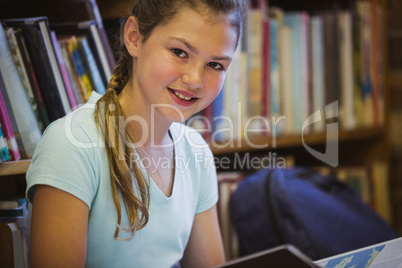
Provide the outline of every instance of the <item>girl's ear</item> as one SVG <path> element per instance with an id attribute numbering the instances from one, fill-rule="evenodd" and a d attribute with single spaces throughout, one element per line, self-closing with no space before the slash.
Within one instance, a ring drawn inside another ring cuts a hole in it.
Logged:
<path id="1" fill-rule="evenodd" d="M 127 50 L 131 56 L 135 57 L 137 56 L 139 41 L 140 43 L 140 35 L 139 31 L 138 24 L 135 17 L 131 16 L 127 19 L 127 20 L 124 27 L 124 42 L 127 49 Z"/>

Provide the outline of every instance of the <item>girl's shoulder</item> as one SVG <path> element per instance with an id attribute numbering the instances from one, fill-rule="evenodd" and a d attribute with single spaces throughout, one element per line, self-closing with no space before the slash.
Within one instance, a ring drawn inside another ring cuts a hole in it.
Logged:
<path id="1" fill-rule="evenodd" d="M 76 138 L 80 138 L 80 140 L 91 141 L 97 140 L 99 136 L 95 121 L 94 115 L 94 111 L 97 100 L 102 96 L 95 92 L 91 96 L 87 103 L 70 112 L 65 116 L 51 123 L 46 129 L 43 135 L 43 139 L 49 136 L 57 136 L 60 138 L 66 137 L 67 139 Z"/>

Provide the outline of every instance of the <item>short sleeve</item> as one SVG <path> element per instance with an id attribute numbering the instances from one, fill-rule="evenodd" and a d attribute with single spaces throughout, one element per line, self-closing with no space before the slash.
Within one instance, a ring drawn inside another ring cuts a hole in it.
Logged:
<path id="1" fill-rule="evenodd" d="M 26 196 L 31 203 L 33 199 L 34 186 L 39 184 L 51 186 L 72 194 L 84 202 L 91 208 L 91 203 L 96 193 L 99 181 L 99 177 L 97 165 L 96 143 L 92 142 L 87 132 L 77 124 L 64 118 L 56 121 L 48 127 L 36 149 L 26 176 L 27 184 Z"/>
<path id="2" fill-rule="evenodd" d="M 218 199 L 218 185 L 216 169 L 213 155 L 211 151 L 208 146 L 208 148 L 203 149 L 203 160 L 198 167 L 200 171 L 199 173 L 200 175 L 199 179 L 200 181 L 199 197 L 196 209 L 196 213 L 200 213 L 205 211 L 211 208 L 217 203 Z"/>

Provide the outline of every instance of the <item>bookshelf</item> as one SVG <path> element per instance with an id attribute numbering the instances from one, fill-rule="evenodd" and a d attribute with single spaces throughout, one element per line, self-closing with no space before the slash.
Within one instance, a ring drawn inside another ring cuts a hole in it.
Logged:
<path id="1" fill-rule="evenodd" d="M 274 137 L 271 135 L 256 135 L 254 136 L 250 136 L 249 143 L 244 139 L 233 141 L 234 146 L 231 146 L 225 142 L 210 143 L 211 150 L 216 155 L 229 154 L 227 153 L 245 152 L 254 150 L 285 149 L 303 147 L 302 135 L 281 135 Z M 384 132 L 384 128 L 366 128 L 347 131 L 340 131 L 338 134 L 338 140 L 340 143 L 353 142 L 364 142 L 382 139 Z M 326 133 L 322 132 L 320 133 L 312 134 L 304 136 L 304 143 L 308 145 L 324 145 L 327 141 Z M 255 149 L 252 145 L 255 145 L 262 148 Z"/>
<path id="2" fill-rule="evenodd" d="M 402 72 L 398 70 L 389 70 L 387 65 L 390 60 L 387 50 L 387 38 L 384 38 L 384 74 L 384 85 L 385 119 L 383 124 L 378 127 L 366 127 L 349 130 L 340 130 L 338 138 L 341 164 L 365 164 L 375 161 L 381 161 L 388 165 L 391 161 L 392 142 L 390 137 L 391 129 L 389 103 L 397 103 L 396 99 L 391 97 L 397 94 L 401 97 L 402 85 Z M 99 19 L 98 10 L 103 20 L 115 20 L 127 14 L 132 1 L 115 1 L 99 0 L 95 1 L 83 0 L 63 0 L 51 1 L 45 0 L 33 2 L 27 1 L 1 0 L 0 5 L 14 6 L 15 10 L 6 14 L 5 8 L 0 14 L 0 19 L 7 15 L 22 17 L 42 15 L 48 16 L 50 21 L 60 22 L 66 20 Z M 243 139 L 233 141 L 234 146 L 225 145 L 225 142 L 217 143 L 210 143 L 213 153 L 218 157 L 240 153 L 263 153 L 271 150 L 286 155 L 294 155 L 296 164 L 312 164 L 316 163 L 304 148 L 304 144 L 324 150 L 327 139 L 325 131 L 318 133 L 305 135 L 303 144 L 301 135 L 290 134 L 274 137 L 276 146 L 272 147 L 273 137 L 269 135 L 258 135 L 250 136 L 250 141 L 260 147 L 268 142 L 268 145 L 262 148 L 255 149 Z M 25 175 L 30 163 L 30 159 L 0 164 L 0 199 L 7 199 L 11 197 L 20 197 L 24 195 L 25 187 Z M 324 8 L 336 6 L 341 7 L 347 6 L 352 0 L 311 0 L 302 2 L 289 0 L 285 1 L 268 0 L 270 6 L 276 5 L 291 10 L 308 10 L 313 7 Z M 384 21 L 383 26 L 386 30 L 389 21 L 393 16 L 388 17 L 388 7 L 390 2 L 397 2 L 390 0 L 382 0 L 381 4 L 384 12 Z M 393 223 L 398 228 L 402 231 L 402 220 Z M 392 194 L 392 204 L 396 204 L 397 194 Z M 22 3 L 27 6 L 23 10 L 17 7 Z M 393 31 L 394 36 L 399 37 L 399 32 Z M 391 96 L 389 88 L 393 88 L 394 95 Z M 390 177 L 391 184 L 395 184 L 394 180 Z M 395 211 L 392 218 L 397 219 Z"/>
<path id="3" fill-rule="evenodd" d="M 101 46 L 104 54 L 101 63 L 95 62 L 103 76 L 107 76 L 106 67 L 110 73 L 114 64 L 110 47 L 102 22 L 97 4 L 95 0 L 57 0 L 53 1 L 47 0 L 33 1 L 21 0 L 18 1 L 0 0 L 0 20 L 27 18 L 35 18 L 46 17 L 51 30 L 56 32 L 57 37 L 65 35 L 89 36 L 91 34 L 95 40 L 87 40 L 93 54 L 102 52 L 94 52 Z M 31 162 L 31 160 L 23 156 L 21 160 L 13 161 L 8 161 L 0 163 L 0 200 L 8 200 L 24 197 L 26 185 L 25 176 Z M 39 80 L 39 73 L 36 73 L 36 66 L 30 66 L 35 70 L 36 78 L 35 82 L 37 91 L 39 87 L 42 91 L 42 85 Z M 15 24 L 11 26 L 12 21 L 2 27 L 14 27 L 19 28 L 20 25 Z M 56 55 L 55 40 L 50 41 Z M 60 117 L 52 113 L 52 120 Z M 24 53 L 30 55 L 29 48 Z M 73 103 L 70 98 L 70 107 L 73 107 Z M 31 54 L 31 62 L 35 61 Z M 104 81 L 108 80 L 101 76 Z M 49 70 L 48 74 L 54 72 Z M 56 54 L 57 61 L 60 61 Z M 66 80 L 65 75 L 62 80 Z M 54 93 L 48 95 L 54 96 Z M 75 105 L 79 105 L 78 101 Z M 50 40 L 53 37 L 49 36 Z M 30 83 L 33 83 L 31 78 Z M 33 90 L 35 88 L 31 85 Z"/>
<path id="4" fill-rule="evenodd" d="M 31 161 L 29 160 L 18 160 L 20 161 L 5 162 L 0 164 L 0 200 L 7 200 L 21 198 L 25 196 L 26 183 L 25 179 L 25 175 L 27 171 Z"/>

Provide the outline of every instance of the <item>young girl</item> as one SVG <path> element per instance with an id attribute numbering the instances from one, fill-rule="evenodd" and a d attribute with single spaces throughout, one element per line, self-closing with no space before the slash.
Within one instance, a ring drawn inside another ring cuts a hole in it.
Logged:
<path id="1" fill-rule="evenodd" d="M 136 0 L 131 16 L 126 21 L 121 55 L 105 96 L 93 93 L 87 104 L 63 118 L 54 122 L 46 131 L 36 151 L 27 174 L 27 197 L 32 204 L 30 247 L 31 267 L 171 267 L 180 261 L 181 267 L 207 267 L 224 263 L 224 256 L 216 210 L 217 195 L 217 180 L 212 153 L 199 134 L 180 123 L 210 104 L 222 88 L 224 78 L 239 39 L 245 0 Z"/>

